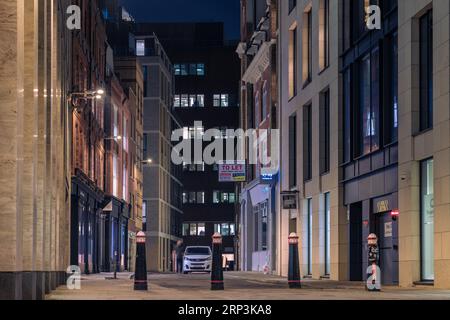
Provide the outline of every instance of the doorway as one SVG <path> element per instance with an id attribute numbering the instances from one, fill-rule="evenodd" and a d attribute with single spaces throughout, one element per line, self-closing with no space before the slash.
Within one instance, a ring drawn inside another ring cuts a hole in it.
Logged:
<path id="1" fill-rule="evenodd" d="M 362 225 L 362 204 L 360 201 L 359 203 L 351 204 L 349 208 L 350 228 L 349 236 L 350 258 L 350 281 L 363 281 L 363 260 Z"/>
<path id="2" fill-rule="evenodd" d="M 381 271 L 381 280 L 383 285 L 398 285 L 399 281 L 399 268 L 398 233 L 398 218 L 391 215 L 391 212 L 384 212 L 375 214 L 374 228 L 373 232 L 378 236 L 379 256 L 379 264 Z"/>

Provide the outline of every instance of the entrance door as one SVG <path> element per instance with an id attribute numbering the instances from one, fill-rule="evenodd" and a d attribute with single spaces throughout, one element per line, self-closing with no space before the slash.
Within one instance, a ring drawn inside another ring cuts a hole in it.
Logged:
<path id="1" fill-rule="evenodd" d="M 391 212 L 382 213 L 376 214 L 375 231 L 378 237 L 379 250 L 380 254 L 380 266 L 383 285 L 397 285 L 399 282 L 398 270 L 399 266 L 398 237 L 398 223 L 397 218 L 391 216 Z"/>
<path id="2" fill-rule="evenodd" d="M 350 205 L 350 269 L 350 281 L 363 281 L 363 271 L 362 267 L 363 263 L 362 255 L 363 251 L 362 240 L 362 203 L 358 203 Z"/>

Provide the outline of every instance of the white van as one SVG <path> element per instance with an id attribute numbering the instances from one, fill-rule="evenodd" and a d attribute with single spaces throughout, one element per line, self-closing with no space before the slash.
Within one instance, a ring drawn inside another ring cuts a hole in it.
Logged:
<path id="1" fill-rule="evenodd" d="M 186 274 L 193 272 L 211 272 L 212 264 L 212 253 L 210 247 L 204 246 L 190 246 L 185 249 L 183 265 L 183 273 Z"/>

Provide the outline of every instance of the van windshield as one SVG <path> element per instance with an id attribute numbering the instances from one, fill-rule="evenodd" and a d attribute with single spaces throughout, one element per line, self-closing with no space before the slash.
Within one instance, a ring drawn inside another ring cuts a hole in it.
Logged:
<path id="1" fill-rule="evenodd" d="M 195 247 L 191 247 L 186 249 L 186 255 L 210 255 L 210 249 L 206 247 L 206 248 Z"/>

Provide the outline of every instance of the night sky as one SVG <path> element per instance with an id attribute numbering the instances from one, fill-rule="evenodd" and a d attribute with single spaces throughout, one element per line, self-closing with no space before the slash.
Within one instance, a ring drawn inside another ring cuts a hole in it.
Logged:
<path id="1" fill-rule="evenodd" d="M 218 22 L 222 21 L 225 22 L 225 36 L 227 40 L 234 40 L 239 39 L 239 34 L 240 4 L 240 0 L 119 0 L 119 3 L 125 7 L 136 20 L 138 22 Z"/>

